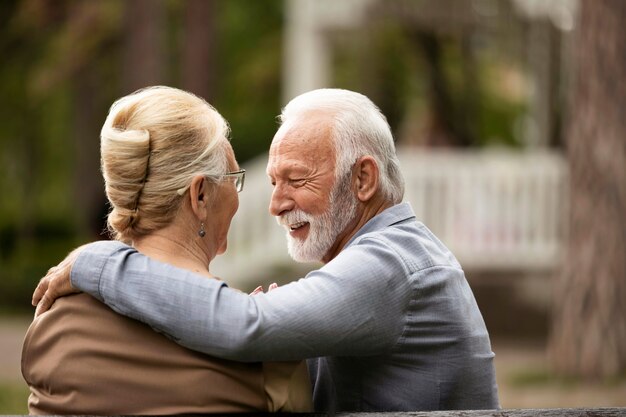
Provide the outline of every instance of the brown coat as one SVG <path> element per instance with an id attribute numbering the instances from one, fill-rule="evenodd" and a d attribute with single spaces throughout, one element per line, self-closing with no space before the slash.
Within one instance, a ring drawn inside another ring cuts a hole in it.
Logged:
<path id="1" fill-rule="evenodd" d="M 50 311 L 35 319 L 27 332 L 22 352 L 22 373 L 31 390 L 28 405 L 30 414 L 170 414 L 269 411 L 308 411 L 312 409 L 308 377 L 304 362 L 258 363 L 238 363 L 215 358 L 185 349 L 141 323 L 117 314 L 89 295 L 79 294 L 57 300 Z"/>

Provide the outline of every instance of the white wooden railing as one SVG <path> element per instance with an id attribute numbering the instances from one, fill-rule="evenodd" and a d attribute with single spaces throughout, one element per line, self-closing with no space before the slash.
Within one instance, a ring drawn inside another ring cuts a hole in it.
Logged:
<path id="1" fill-rule="evenodd" d="M 413 149 L 398 150 L 406 183 L 405 201 L 410 202 L 419 220 L 428 226 L 454 253 L 465 269 L 494 270 L 549 270 L 558 264 L 565 234 L 566 202 L 566 165 L 561 154 L 542 151 L 493 150 L 489 151 L 429 150 L 417 150 Z M 234 283 L 254 282 L 272 272 L 283 269 L 294 263 L 287 255 L 284 231 L 268 213 L 271 188 L 265 173 L 266 158 L 259 158 L 244 166 L 247 170 L 245 189 L 240 195 L 240 208 L 233 221 L 229 236 L 229 248 L 226 254 L 215 259 L 212 269 L 219 275 Z"/>

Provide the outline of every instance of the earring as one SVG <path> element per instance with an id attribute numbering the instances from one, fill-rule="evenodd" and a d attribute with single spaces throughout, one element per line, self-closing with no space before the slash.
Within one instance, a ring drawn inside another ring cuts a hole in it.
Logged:
<path id="1" fill-rule="evenodd" d="M 199 232 L 198 230 L 198 234 L 202 239 L 206 234 L 206 233 L 204 229 L 204 224 L 205 223 L 201 222 Z"/>

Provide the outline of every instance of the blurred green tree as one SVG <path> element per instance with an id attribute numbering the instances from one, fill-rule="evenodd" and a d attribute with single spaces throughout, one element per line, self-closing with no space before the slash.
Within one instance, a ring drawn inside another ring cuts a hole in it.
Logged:
<path id="1" fill-rule="evenodd" d="M 113 0 L 102 2 L 87 0 L 7 0 L 0 3 L 0 52 L 4 58 L 0 71 L 0 108 L 5 116 L 0 127 L 0 186 L 3 196 L 0 200 L 0 305 L 28 307 L 34 283 L 79 242 L 107 237 L 102 232 L 107 211 L 99 165 L 99 131 L 108 109 L 115 99 L 148 85 L 164 84 L 187 89 L 205 98 L 218 109 L 231 124 L 234 148 L 240 163 L 266 151 L 276 128 L 275 116 L 279 113 L 282 17 L 282 1 L 276 0 L 263 2 L 198 0 Z"/>
<path id="2" fill-rule="evenodd" d="M 474 2 L 416 0 L 416 1 L 373 2 L 363 26 L 350 31 L 331 33 L 329 37 L 335 49 L 334 60 L 335 85 L 364 92 L 378 104 L 387 116 L 398 142 L 426 146 L 487 146 L 492 145 L 523 146 L 523 138 L 515 128 L 528 110 L 529 95 L 525 88 L 527 73 L 524 51 L 524 23 L 509 1 L 493 2 L 494 12 L 490 16 L 477 13 Z"/>

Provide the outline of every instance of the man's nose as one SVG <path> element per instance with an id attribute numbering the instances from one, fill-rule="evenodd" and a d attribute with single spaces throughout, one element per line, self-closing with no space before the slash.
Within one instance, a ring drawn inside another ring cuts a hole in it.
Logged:
<path id="1" fill-rule="evenodd" d="M 293 209 L 295 204 L 289 192 L 285 188 L 287 187 L 276 185 L 272 192 L 269 208 L 270 214 L 274 216 L 279 216 L 284 213 Z"/>

